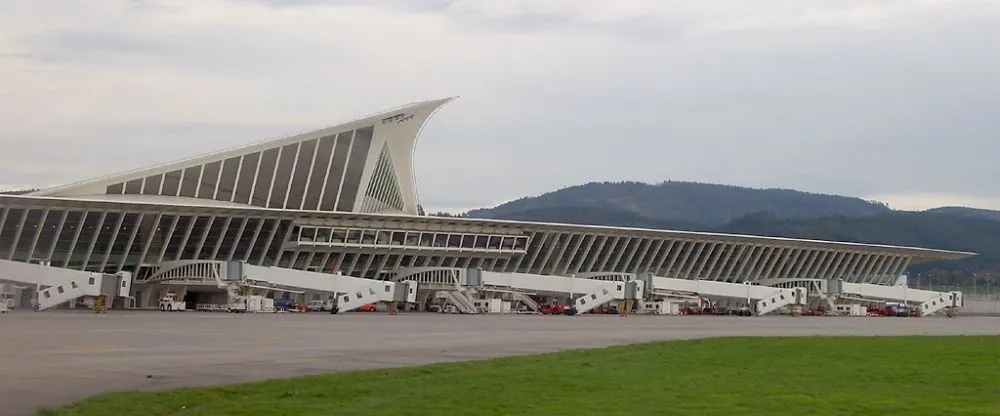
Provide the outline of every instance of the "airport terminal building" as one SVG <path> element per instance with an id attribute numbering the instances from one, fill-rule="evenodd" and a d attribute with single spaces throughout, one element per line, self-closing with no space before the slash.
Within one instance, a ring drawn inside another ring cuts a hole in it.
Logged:
<path id="1" fill-rule="evenodd" d="M 798 281 L 831 281 L 893 287 L 908 266 L 923 262 L 960 259 L 973 254 L 932 249 L 676 231 L 426 216 L 422 214 L 413 174 L 412 153 L 422 128 L 433 114 L 452 99 L 441 99 L 410 104 L 335 126 L 170 163 L 18 195 L 0 195 L 0 260 L 19 263 L 43 263 L 53 268 L 102 273 L 132 272 L 136 281 L 132 291 L 141 291 L 145 279 L 162 278 L 162 266 L 179 262 L 244 262 L 248 265 L 388 281 L 413 275 L 413 271 L 475 269 L 488 272 L 587 279 L 600 276 L 649 275 L 667 278 L 779 287 Z"/>

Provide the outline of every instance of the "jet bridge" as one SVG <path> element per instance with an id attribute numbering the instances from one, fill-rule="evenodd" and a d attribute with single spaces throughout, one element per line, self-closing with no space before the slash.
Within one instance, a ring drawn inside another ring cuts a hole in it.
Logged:
<path id="1" fill-rule="evenodd" d="M 47 262 L 33 263 L 18 262 L 6 260 L 0 260 L 0 279 L 15 282 L 35 285 L 38 289 L 36 306 L 39 311 L 51 308 L 64 303 L 87 296 L 97 297 L 102 295 L 110 298 L 119 297 L 129 297 L 133 280 L 130 272 L 120 272 L 116 274 L 107 274 L 90 272 L 50 266 Z"/>
<path id="2" fill-rule="evenodd" d="M 941 292 L 914 289 L 903 286 L 893 286 L 846 282 L 838 279 L 832 279 L 827 282 L 827 291 L 829 295 L 844 296 L 855 296 L 866 299 L 912 303 L 918 303 L 921 316 L 927 316 L 949 308 L 957 308 L 964 305 L 964 299 L 961 291 Z"/>
<path id="3" fill-rule="evenodd" d="M 651 296 L 666 297 L 681 297 L 692 294 L 698 295 L 740 299 L 746 299 L 753 302 L 757 316 L 768 314 L 789 305 L 803 305 L 808 303 L 807 292 L 804 288 L 780 288 L 744 283 L 735 283 L 715 281 L 672 278 L 662 277 L 647 274 L 634 277 L 645 282 Z"/>
<path id="4" fill-rule="evenodd" d="M 397 279 L 413 280 L 421 283 L 453 285 L 457 297 L 465 296 L 468 291 L 507 291 L 541 293 L 547 293 L 566 296 L 573 301 L 569 309 L 569 314 L 586 313 L 600 305 L 611 301 L 627 299 L 642 299 L 645 285 L 644 281 L 610 281 L 558 276 L 518 273 L 506 273 L 486 271 L 479 269 L 429 267 L 402 269 L 397 275 Z M 460 299 L 455 305 L 461 308 L 465 302 Z"/>
<path id="5" fill-rule="evenodd" d="M 157 271 L 147 282 L 192 278 L 205 279 L 215 279 L 220 288 L 229 288 L 232 294 L 235 289 L 248 287 L 324 292 L 335 294 L 337 301 L 336 312 L 344 312 L 357 309 L 366 304 L 378 302 L 416 302 L 417 283 L 406 281 L 400 282 L 384 281 L 348 276 L 339 273 L 335 274 L 306 271 L 286 268 L 249 265 L 244 262 L 202 261 L 174 261 L 160 264 Z"/>

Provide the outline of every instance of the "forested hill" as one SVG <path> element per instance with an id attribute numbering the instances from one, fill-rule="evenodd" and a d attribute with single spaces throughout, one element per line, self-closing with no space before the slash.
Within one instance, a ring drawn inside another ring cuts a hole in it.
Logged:
<path id="1" fill-rule="evenodd" d="M 534 197 L 523 198 L 491 208 L 469 211 L 466 216 L 481 218 L 516 219 L 531 219 L 537 214 L 554 220 L 561 216 L 573 216 L 574 222 L 583 214 L 571 211 L 585 209 L 594 214 L 581 222 L 605 225 L 645 225 L 659 228 L 664 224 L 681 225 L 684 229 L 713 227 L 728 223 L 733 219 L 760 212 L 769 212 L 781 219 L 821 218 L 831 216 L 859 217 L 889 212 L 889 208 L 884 204 L 851 197 L 817 194 L 785 189 L 759 189 L 722 185 L 669 181 L 658 184 L 650 184 L 635 182 L 596 182 L 566 188 Z"/>
<path id="2" fill-rule="evenodd" d="M 1000 222 L 982 217 L 924 212 L 895 211 L 861 218 L 834 217 L 799 220 L 782 220 L 766 214 L 750 215 L 713 230 L 719 232 L 768 236 L 907 246 L 973 252 L 980 254 L 959 262 L 944 262 L 915 267 L 922 270 L 933 268 L 974 271 L 1000 269 Z"/>
<path id="3" fill-rule="evenodd" d="M 996 221 L 1000 221 L 1000 211 L 962 207 L 957 207 L 952 206 L 948 207 L 943 207 L 927 210 L 926 212 L 931 213 L 957 215 L 960 216 L 981 218 L 990 219 Z"/>
<path id="4" fill-rule="evenodd" d="M 919 266 L 914 269 L 936 268 L 958 270 L 968 273 L 987 270 L 1000 273 L 1000 212 L 962 207 L 943 207 L 921 212 L 893 211 L 886 204 L 850 197 L 818 194 L 782 189 L 762 189 L 684 182 L 649 184 L 633 182 L 603 182 L 570 187 L 535 197 L 522 198 L 491 208 L 471 211 L 462 216 L 516 220 L 704 231 L 908 246 L 975 252 L 980 254 L 967 260 Z"/>

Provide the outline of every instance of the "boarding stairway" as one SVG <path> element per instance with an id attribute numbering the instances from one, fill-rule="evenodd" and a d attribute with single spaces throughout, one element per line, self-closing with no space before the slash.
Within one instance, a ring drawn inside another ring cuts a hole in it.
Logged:
<path id="1" fill-rule="evenodd" d="M 475 314 L 480 312 L 468 295 L 461 291 L 438 291 L 436 296 L 442 297 L 455 306 L 461 314 Z"/>
<path id="2" fill-rule="evenodd" d="M 144 281 L 151 282 L 192 279 L 215 280 L 219 286 L 228 288 L 232 294 L 236 288 L 261 288 L 285 290 L 298 290 L 330 293 L 335 295 L 337 300 L 335 312 L 344 312 L 357 309 L 366 304 L 381 302 L 416 302 L 417 283 L 408 281 L 397 282 L 369 279 L 349 276 L 338 273 L 334 274 L 275 267 L 256 266 L 237 261 L 182 260 L 161 263 L 156 273 Z"/>
<path id="3" fill-rule="evenodd" d="M 540 306 L 537 301 L 535 301 L 529 294 L 518 292 L 514 295 L 516 300 L 522 303 L 530 309 L 531 311 L 536 312 L 540 311 Z"/>
<path id="4" fill-rule="evenodd" d="M 40 311 L 52 308 L 61 304 L 88 296 L 127 297 L 131 294 L 132 276 L 130 272 L 120 272 L 116 274 L 107 274 L 81 271 L 50 266 L 47 262 L 39 263 L 30 263 L 0 260 L 0 280 L 9 281 L 34 285 L 38 288 L 36 309 Z"/>

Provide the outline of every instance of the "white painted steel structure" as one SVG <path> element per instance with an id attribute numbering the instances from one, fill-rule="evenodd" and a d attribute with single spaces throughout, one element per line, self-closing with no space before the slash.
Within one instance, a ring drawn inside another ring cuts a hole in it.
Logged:
<path id="1" fill-rule="evenodd" d="M 973 254 L 920 248 L 647 229 L 422 216 L 411 165 L 413 149 L 423 125 L 450 98 L 415 103 L 327 128 L 157 166 L 20 195 L 0 195 L 0 259 L 24 262 L 43 258 L 56 267 L 101 273 L 133 272 L 141 283 L 160 263 L 184 260 L 243 261 L 249 264 L 386 280 L 395 277 L 400 269 L 421 267 L 476 268 L 489 272 L 568 277 L 594 273 L 648 274 L 668 278 L 735 283 L 811 279 L 840 279 L 852 283 L 892 285 L 907 267 L 921 262 L 962 259 Z"/>
<path id="2" fill-rule="evenodd" d="M 331 212 L 390 212 L 418 214 L 418 204 L 411 156 L 419 133 L 427 119 L 451 98 L 415 103 L 331 127 L 154 167 L 38 191 L 30 195 L 70 198 L 99 198 L 115 201 L 170 201 L 164 198 L 193 199 L 280 209 Z"/>
<path id="3" fill-rule="evenodd" d="M 109 298 L 130 296 L 132 285 L 132 275 L 128 272 L 120 272 L 116 274 L 106 274 L 73 270 L 53 267 L 43 264 L 35 264 L 0 260 L 0 280 L 34 285 L 38 287 L 36 310 L 45 310 L 67 302 L 86 297 L 108 296 Z"/>
<path id="4" fill-rule="evenodd" d="M 486 271 L 475 269 L 427 267 L 423 268 L 401 269 L 396 279 L 416 282 L 422 285 L 445 289 L 443 295 L 465 313 L 477 313 L 469 296 L 470 292 L 484 291 L 491 292 L 506 292 L 544 294 L 561 296 L 569 299 L 574 313 L 585 313 L 602 304 L 623 299 L 640 300 L 644 298 L 644 282 L 631 279 L 627 280 L 595 279 L 519 273 L 507 273 Z M 531 301 L 535 310 L 539 309 L 537 303 Z"/>
<path id="5" fill-rule="evenodd" d="M 408 281 L 397 282 L 368 279 L 346 276 L 339 273 L 322 273 L 282 268 L 248 265 L 243 262 L 229 262 L 206 260 L 183 260 L 163 263 L 159 265 L 154 273 L 142 282 L 147 283 L 176 283 L 187 284 L 201 282 L 214 283 L 217 287 L 227 289 L 232 296 L 246 289 L 271 289 L 279 291 L 308 291 L 326 293 L 337 296 L 337 304 L 340 311 L 349 311 L 354 310 L 366 304 L 380 302 L 416 302 L 417 283 Z"/>

